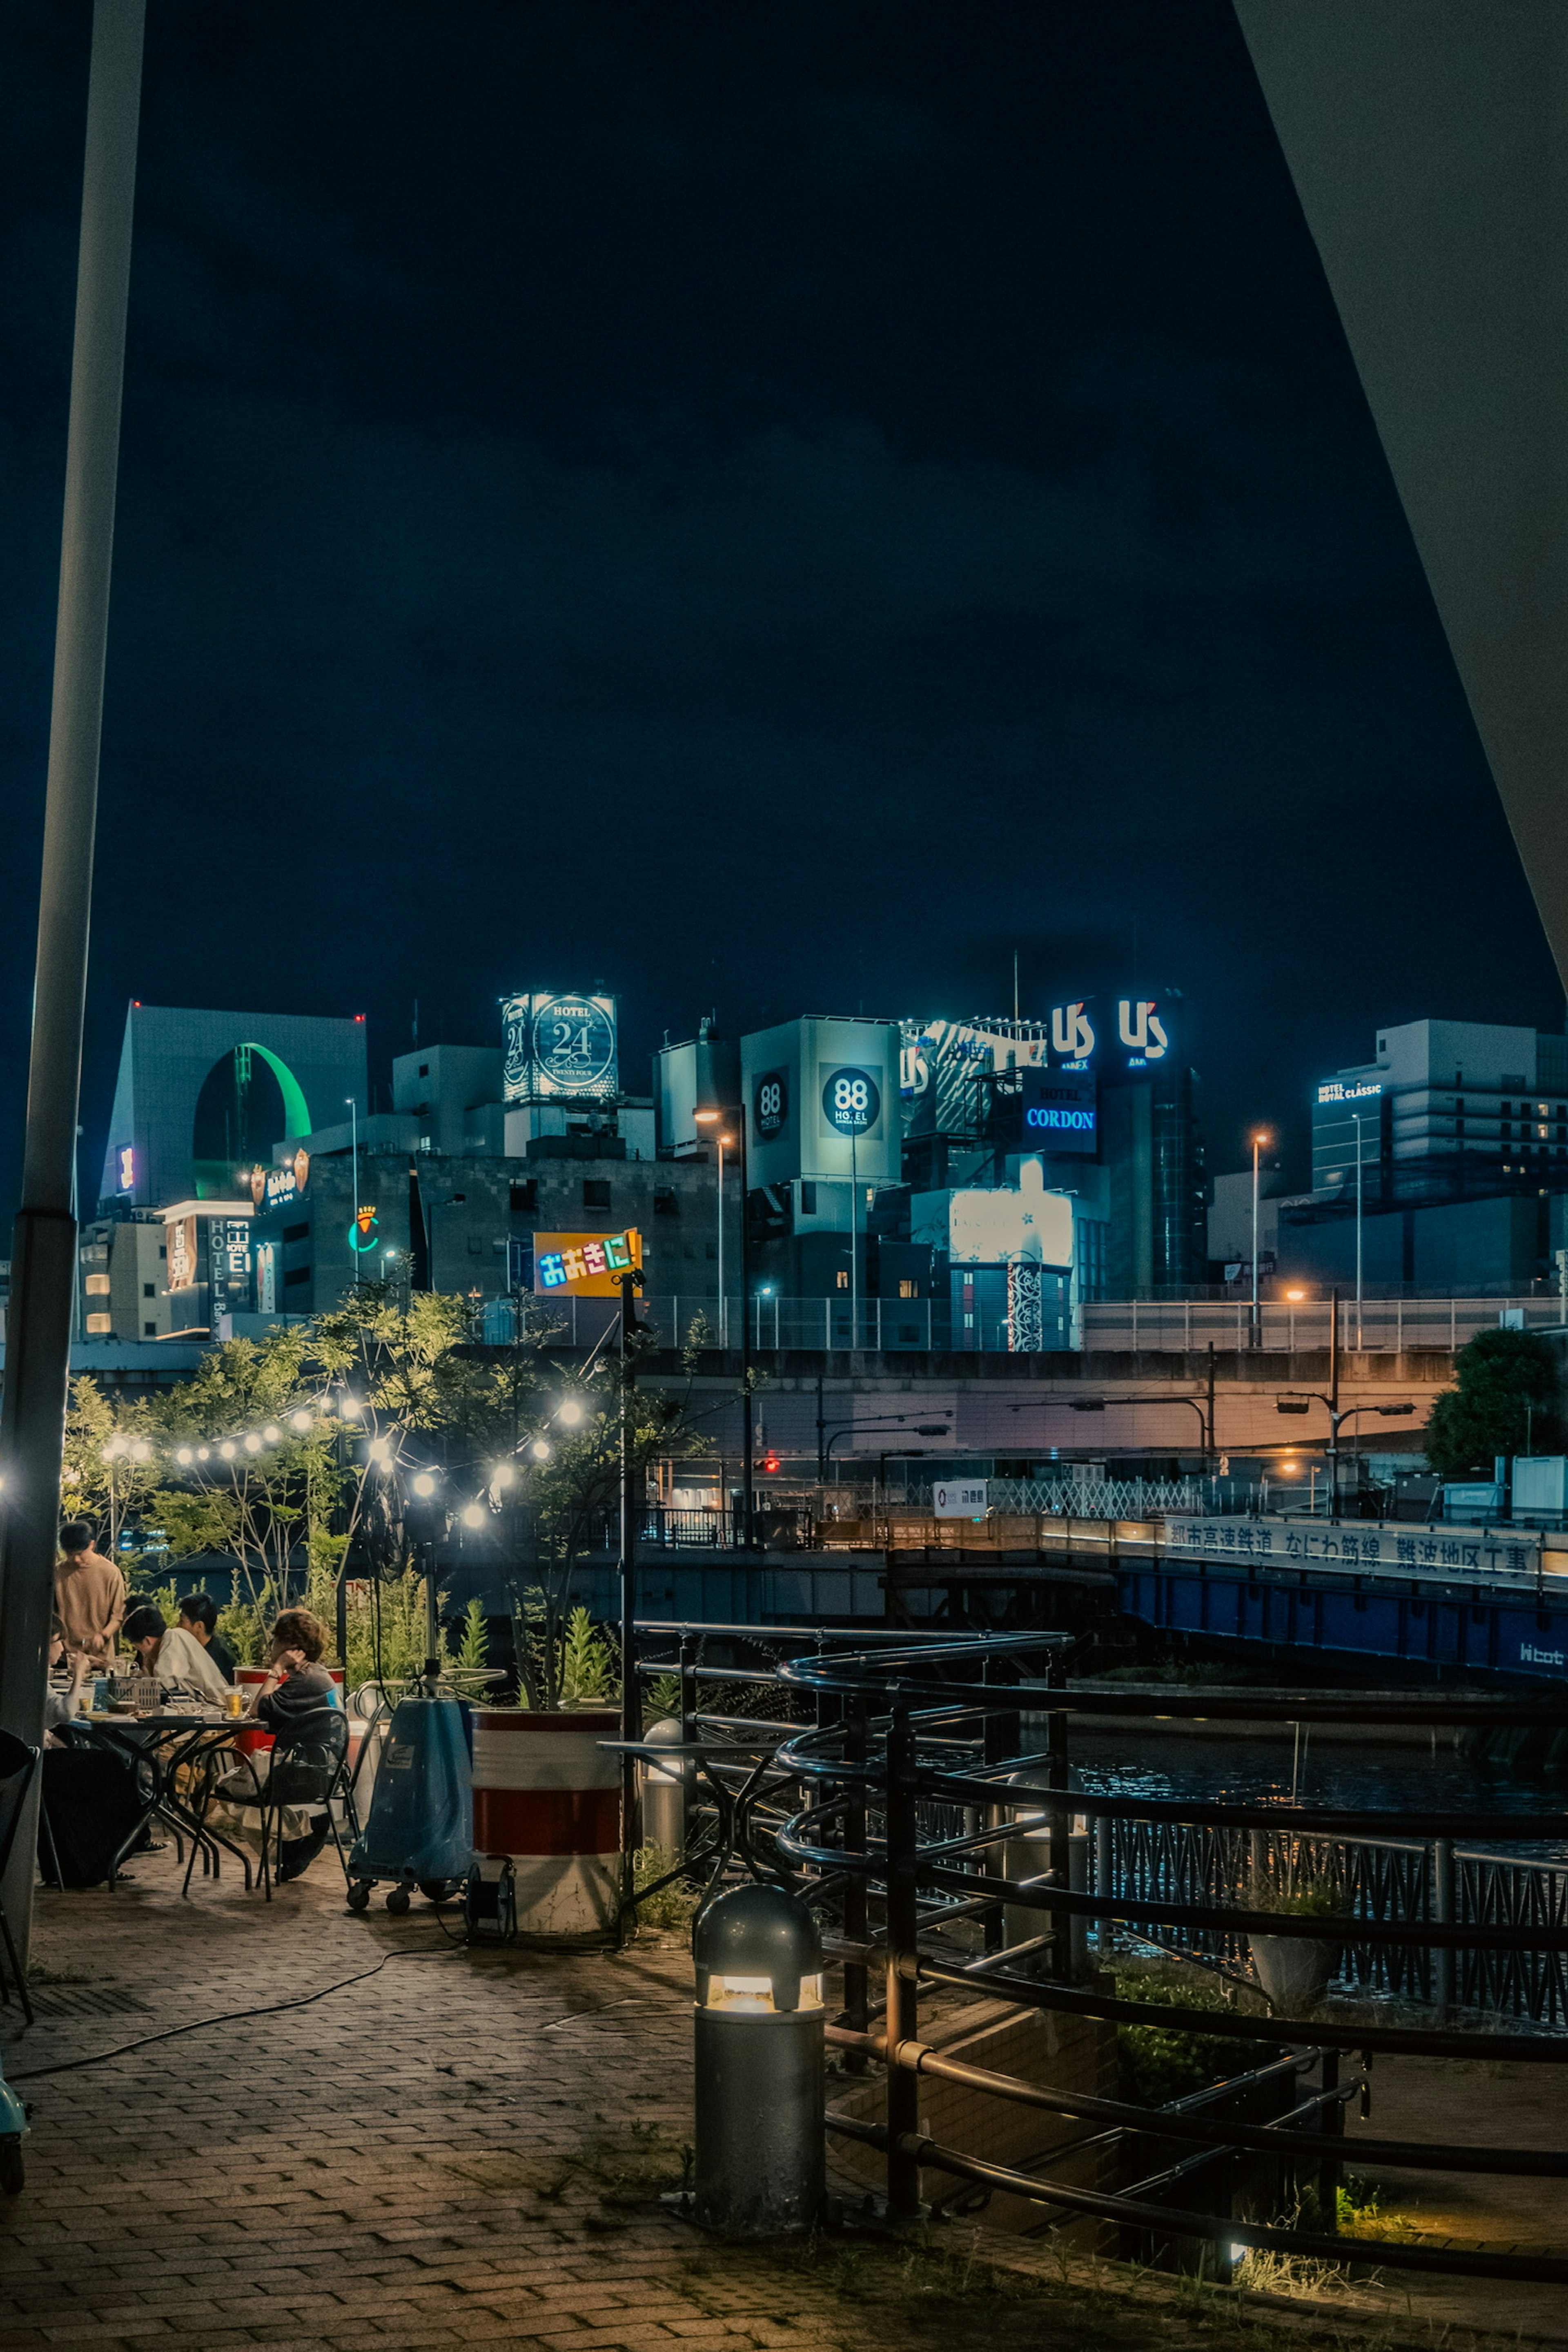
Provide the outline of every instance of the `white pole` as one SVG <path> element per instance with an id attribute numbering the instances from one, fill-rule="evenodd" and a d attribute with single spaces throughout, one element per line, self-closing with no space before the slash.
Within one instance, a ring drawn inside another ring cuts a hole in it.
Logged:
<path id="1" fill-rule="evenodd" d="M 850 1132 L 852 1174 L 851 1192 L 851 1323 L 850 1345 L 852 1349 L 858 1347 L 858 1195 L 857 1136 L 852 1127 Z"/>
<path id="2" fill-rule="evenodd" d="M 1252 1139 L 1253 1153 L 1252 1167 L 1251 1311 L 1251 1328 L 1250 1345 L 1257 1347 L 1259 1338 L 1259 1276 L 1258 1255 L 1259 1223 L 1259 1166 L 1260 1139 L 1256 1134 Z"/>
<path id="3" fill-rule="evenodd" d="M 724 1244 L 724 1154 L 725 1139 L 721 1132 L 717 1139 L 718 1157 L 717 1233 L 720 1347 L 721 1350 L 727 1346 L 727 1297 L 725 1284 Z"/>
<path id="4" fill-rule="evenodd" d="M 40 1746 L 58 1530 L 63 1433 L 77 1276 L 74 1195 L 81 1055 L 144 26 L 144 0 L 96 0 L 89 79 L 77 295 L 23 1179 L 13 1253 L 14 1280 L 0 1438 L 6 1505 L 0 1551 L 0 1723 L 33 1748 Z M 37 1776 L 32 1778 L 0 1894 L 23 1969 L 28 1960 L 37 1843 Z"/>
<path id="5" fill-rule="evenodd" d="M 351 1111 L 352 1168 L 352 1194 L 350 1232 L 351 1246 L 354 1248 L 354 1284 L 357 1290 L 361 1276 L 361 1258 L 353 1238 L 356 1234 L 360 1200 L 357 1133 L 357 1100 L 351 1097 L 347 1100 Z"/>
<path id="6" fill-rule="evenodd" d="M 1356 1173 L 1356 1300 L 1358 1352 L 1363 1349 L 1363 1199 L 1362 1114 L 1354 1114 L 1357 1158 Z"/>

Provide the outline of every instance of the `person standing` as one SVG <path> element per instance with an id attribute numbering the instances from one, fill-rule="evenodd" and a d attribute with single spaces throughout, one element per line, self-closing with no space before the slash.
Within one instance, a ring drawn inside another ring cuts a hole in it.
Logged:
<path id="1" fill-rule="evenodd" d="M 127 1605 L 127 1587 L 119 1568 L 95 1549 L 93 1527 L 83 1519 L 65 1523 L 60 1534 L 60 1555 L 54 1571 L 55 1614 L 70 1659 L 80 1657 L 97 1667 L 109 1664 Z"/>

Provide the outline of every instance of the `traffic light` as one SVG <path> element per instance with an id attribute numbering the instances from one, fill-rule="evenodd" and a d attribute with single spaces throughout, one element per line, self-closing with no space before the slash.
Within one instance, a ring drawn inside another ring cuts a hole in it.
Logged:
<path id="1" fill-rule="evenodd" d="M 780 1468 L 780 1457 L 776 1452 L 771 1449 L 764 1454 L 761 1466 L 765 1475 L 776 1475 Z"/>

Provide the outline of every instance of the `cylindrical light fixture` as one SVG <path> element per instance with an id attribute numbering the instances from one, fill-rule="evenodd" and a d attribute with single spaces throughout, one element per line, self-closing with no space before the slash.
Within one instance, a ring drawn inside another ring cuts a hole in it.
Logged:
<path id="1" fill-rule="evenodd" d="M 700 1914 L 696 1929 L 694 2219 L 732 2235 L 770 2236 L 816 2226 L 826 2193 L 823 1960 L 818 1927 L 804 1905 L 780 1888 L 754 1884 L 726 1892 Z"/>

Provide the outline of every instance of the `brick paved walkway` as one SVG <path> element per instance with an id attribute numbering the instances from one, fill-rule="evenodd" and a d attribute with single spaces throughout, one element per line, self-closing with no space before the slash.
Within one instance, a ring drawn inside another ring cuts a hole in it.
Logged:
<path id="1" fill-rule="evenodd" d="M 348 1915 L 330 1854 L 268 1906 L 228 1877 L 181 1902 L 173 1853 L 136 1859 L 135 1884 L 110 1895 L 42 1894 L 35 1957 L 48 1970 L 33 2031 L 0 2011 L 10 2073 L 93 2053 L 174 2023 L 274 2003 L 386 1963 L 371 1978 L 306 2007 L 214 2027 L 26 2086 L 36 2106 L 24 2196 L 0 2201 L 0 2341 L 6 2352 L 161 2347 L 552 2347 L 562 2352 L 647 2352 L 657 2346 L 795 2347 L 795 2352 L 1032 2352 L 1047 2342 L 1071 2352 L 1177 2352 L 1215 2339 L 1266 2352 L 1303 2336 L 1301 2324 L 1186 2305 L 1174 2282 L 1066 2262 L 1010 2239 L 1005 2259 L 1026 2269 L 993 2274 L 973 2233 L 950 2229 L 933 2252 L 863 2241 L 751 2248 L 716 2245 L 661 2211 L 654 2192 L 678 2176 L 689 2127 L 689 1961 L 681 1940 L 617 1955 L 563 1957 L 454 1948 L 422 1904 L 405 1920 Z M 1377 2298 L 1392 2342 L 1461 2347 L 1486 2305 L 1472 2294 L 1422 2317 L 1399 2294 Z M 1533 2296 L 1506 2315 L 1528 2340 L 1560 2336 Z"/>
<path id="2" fill-rule="evenodd" d="M 227 1877 L 180 1902 L 172 1853 L 135 1861 L 135 1884 L 110 1894 L 42 1894 L 35 1957 L 52 1969 L 111 1987 L 138 2005 L 124 2014 L 58 2015 L 94 1998 L 66 1984 L 40 1989 L 56 2013 L 23 2035 L 5 2023 L 11 2073 L 94 2052 L 173 2022 L 287 1999 L 392 1958 L 375 1977 L 303 2009 L 214 2028 L 37 2084 L 26 2192 L 0 2214 L 0 2305 L 8 2352 L 48 2346 L 351 2346 L 569 2345 L 577 2352 L 722 2340 L 811 2346 L 837 2342 L 807 2324 L 718 2316 L 679 2287 L 698 2242 L 645 2200 L 620 2210 L 600 2150 L 606 2140 L 675 2150 L 686 2128 L 689 1965 L 682 1949 L 565 1958 L 453 1950 L 420 1903 L 405 1921 L 348 1915 L 330 1855 L 268 1906 Z"/>

